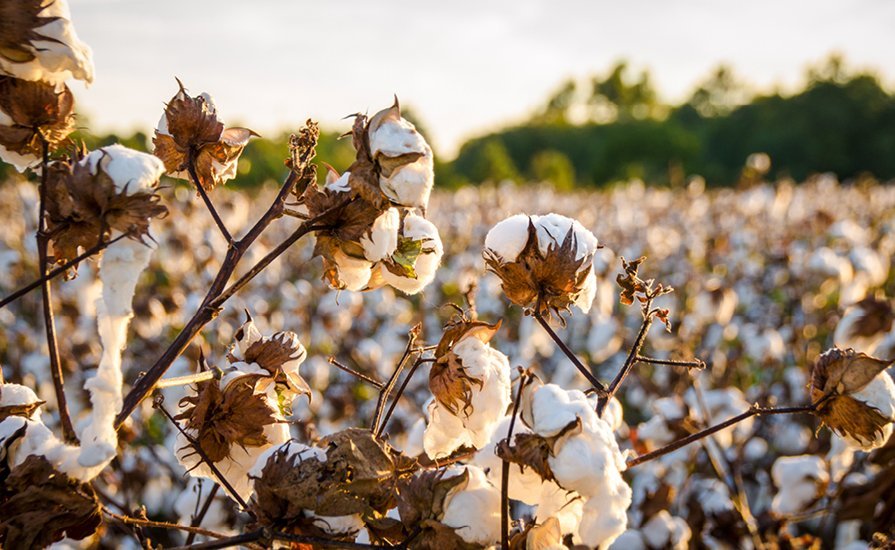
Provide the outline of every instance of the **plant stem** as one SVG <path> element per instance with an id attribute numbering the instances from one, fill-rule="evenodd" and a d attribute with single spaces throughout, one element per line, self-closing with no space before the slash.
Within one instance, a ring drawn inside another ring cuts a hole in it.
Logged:
<path id="1" fill-rule="evenodd" d="M 376 437 L 380 437 L 385 430 L 392 415 L 399 401 L 415 372 L 420 365 L 426 362 L 424 359 L 418 357 L 412 366 L 399 387 L 395 396 L 391 402 L 389 408 L 384 416 L 376 433 Z"/>
<path id="2" fill-rule="evenodd" d="M 193 527 L 199 527 L 201 524 L 219 490 L 220 484 L 214 483 L 212 488 L 202 507 L 196 515 L 192 518 L 190 526 Z M 186 546 L 192 544 L 195 538 L 196 534 L 195 532 L 190 532 L 185 542 Z"/>
<path id="3" fill-rule="evenodd" d="M 412 354 L 416 338 L 421 328 L 420 323 L 411 329 L 408 334 L 408 340 L 403 353 L 394 371 L 387 382 L 380 391 L 377 404 L 371 424 L 371 429 L 378 438 L 380 432 L 379 428 L 384 408 L 389 396 L 395 385 L 400 374 L 404 368 L 407 361 Z"/>
<path id="4" fill-rule="evenodd" d="M 705 368 L 705 362 L 699 359 L 689 360 L 676 360 L 652 358 L 638 355 L 635 359 L 636 362 L 658 365 L 682 367 L 701 370 Z"/>
<path id="5" fill-rule="evenodd" d="M 109 241 L 100 242 L 76 257 L 53 269 L 38 279 L 17 290 L 0 300 L 0 309 L 37 288 L 43 284 L 68 271 L 70 268 L 75 267 L 82 261 L 94 255 L 127 236 L 127 234 L 122 234 Z"/>
<path id="6" fill-rule="evenodd" d="M 42 150 L 41 179 L 39 191 L 39 208 L 38 229 L 36 237 L 38 253 L 38 265 L 41 282 L 42 306 L 50 364 L 50 368 L 64 440 L 69 443 L 77 443 L 77 437 L 75 433 L 68 408 L 64 385 L 64 378 L 59 353 L 52 302 L 51 286 L 47 274 L 49 239 L 46 232 L 47 183 L 48 177 L 49 153 L 49 143 L 41 136 Z"/>
<path id="7" fill-rule="evenodd" d="M 330 364 L 335 366 L 341 370 L 354 376 L 359 379 L 364 381 L 376 388 L 382 391 L 384 384 L 368 375 L 364 374 L 341 363 L 334 357 L 331 357 L 327 360 Z"/>
<path id="8" fill-rule="evenodd" d="M 126 525 L 174 530 L 178 530 L 219 539 L 225 539 L 226 535 L 202 528 L 182 525 L 166 522 L 162 522 L 132 517 L 115 513 L 103 506 L 101 511 L 107 516 Z"/>
<path id="9" fill-rule="evenodd" d="M 233 238 L 220 217 L 197 174 L 195 166 L 195 151 L 191 150 L 189 156 L 187 166 L 188 173 L 198 192 L 210 213 L 215 223 L 228 244 L 231 248 L 235 243 Z"/>
<path id="10" fill-rule="evenodd" d="M 155 389 L 160 389 L 178 386 L 182 386 L 214 379 L 220 379 L 222 372 L 221 370 L 216 368 L 189 375 L 161 379 L 155 384 Z"/>
<path id="11" fill-rule="evenodd" d="M 501 480 L 501 546 L 502 550 L 509 550 L 509 499 L 508 495 L 509 483 L 509 463 L 506 459 L 502 459 Z M 521 370 L 519 378 L 519 385 L 506 438 L 507 443 L 511 443 L 516 419 L 521 401 L 521 395 L 524 388 L 528 381 L 527 373 Z"/>
<path id="12" fill-rule="evenodd" d="M 682 438 L 663 447 L 628 460 L 626 467 L 630 468 L 673 452 L 683 447 L 720 431 L 753 416 L 787 414 L 814 413 L 823 399 L 814 404 L 805 406 L 776 408 L 767 408 L 754 405 L 748 410 L 723 422 Z"/>
<path id="13" fill-rule="evenodd" d="M 613 397 L 632 369 L 643 345 L 654 318 L 653 312 L 649 312 L 645 316 L 640 329 L 633 345 L 622 367 L 612 381 L 606 394 L 599 397 L 596 410 L 598 416 L 601 416 L 609 400 Z"/>
<path id="14" fill-rule="evenodd" d="M 606 391 L 606 386 L 597 379 L 555 332 L 549 324 L 537 310 L 533 314 L 534 317 L 542 327 L 587 380 L 596 390 L 599 395 L 604 395 Z"/>

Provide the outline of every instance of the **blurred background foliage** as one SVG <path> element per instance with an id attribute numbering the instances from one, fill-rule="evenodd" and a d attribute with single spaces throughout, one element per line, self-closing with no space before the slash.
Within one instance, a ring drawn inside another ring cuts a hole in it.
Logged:
<path id="1" fill-rule="evenodd" d="M 634 74 L 623 60 L 601 75 L 561 83 L 541 107 L 519 124 L 465 141 L 454 160 L 446 160 L 436 153 L 436 185 L 449 188 L 489 181 L 548 181 L 560 190 L 581 186 L 597 187 L 635 178 L 657 185 L 679 185 L 692 175 L 703 176 L 710 186 L 734 185 L 742 179 L 744 163 L 751 153 L 766 153 L 772 161 L 768 177 L 790 177 L 799 182 L 814 173 L 832 172 L 844 180 L 866 176 L 886 180 L 895 178 L 895 95 L 887 90 L 876 75 L 848 69 L 841 58 L 835 55 L 807 71 L 803 88 L 792 93 L 753 94 L 728 66 L 719 66 L 679 105 L 664 104 L 647 71 Z M 239 161 L 239 177 L 228 186 L 249 188 L 284 179 L 289 132 L 253 139 Z M 323 131 L 317 157 L 343 172 L 353 161 L 350 140 L 340 140 L 337 132 Z M 131 135 L 95 135 L 81 129 L 75 136 L 91 148 L 116 142 L 141 150 L 151 150 L 151 136 L 139 131 Z M 426 134 L 425 127 L 409 108 L 403 111 Z M 0 182 L 13 168 L 0 164 Z M 89 116 L 79 116 L 80 127 L 89 128 Z M 321 165 L 321 179 L 327 170 Z"/>

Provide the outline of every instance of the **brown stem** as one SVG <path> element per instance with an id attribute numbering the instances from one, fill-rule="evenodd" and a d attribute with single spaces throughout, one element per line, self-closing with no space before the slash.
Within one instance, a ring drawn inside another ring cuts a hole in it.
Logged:
<path id="1" fill-rule="evenodd" d="M 126 525 L 174 530 L 178 530 L 219 539 L 225 539 L 226 535 L 203 528 L 191 526 L 187 526 L 166 522 L 155 521 L 146 519 L 136 518 L 129 516 L 117 514 L 107 508 L 103 507 L 102 511 L 106 516 Z"/>
<path id="2" fill-rule="evenodd" d="M 241 534 L 203 543 L 176 547 L 171 550 L 203 550 L 228 548 L 256 542 L 265 547 L 270 547 L 273 540 L 284 542 L 303 543 L 315 548 L 367 549 L 373 550 L 383 548 L 379 546 L 304 535 L 298 535 L 271 530 L 267 528 L 263 528 Z"/>
<path id="3" fill-rule="evenodd" d="M 675 441 L 663 447 L 628 460 L 626 467 L 630 468 L 673 452 L 683 447 L 720 431 L 753 416 L 787 414 L 814 413 L 819 405 L 823 400 L 811 405 L 779 408 L 767 408 L 754 405 L 748 410 L 725 421 Z"/>
<path id="4" fill-rule="evenodd" d="M 639 354 L 654 318 L 653 312 L 648 312 L 644 318 L 643 322 L 633 345 L 622 367 L 611 382 L 607 393 L 599 398 L 596 409 L 598 416 L 601 416 L 609 400 L 613 397 L 632 369 Z"/>
<path id="5" fill-rule="evenodd" d="M 225 258 L 200 307 L 157 361 L 141 377 L 137 379 L 129 393 L 125 396 L 122 409 L 116 418 L 115 424 L 118 428 L 152 390 L 155 384 L 182 353 L 199 331 L 217 315 L 224 302 L 239 290 L 282 253 L 301 238 L 316 229 L 313 225 L 314 220 L 310 220 L 302 224 L 287 240 L 266 256 L 244 276 L 225 290 L 226 284 L 234 272 L 241 258 L 269 224 L 281 216 L 286 199 L 293 190 L 303 191 L 316 175 L 312 169 L 306 175 L 303 171 L 300 177 L 294 170 L 287 178 L 277 196 L 268 209 L 249 231 L 227 251 Z M 322 216 L 330 214 L 326 211 Z"/>
<path id="6" fill-rule="evenodd" d="M 657 365 L 683 367 L 690 369 L 696 369 L 700 370 L 705 368 L 705 362 L 699 359 L 689 360 L 676 360 L 652 358 L 638 355 L 635 359 L 635 362 Z"/>
<path id="7" fill-rule="evenodd" d="M 540 313 L 536 309 L 533 316 L 563 352 L 572 362 L 581 373 L 595 389 L 600 396 L 606 393 L 606 386 L 595 377 L 556 333 Z"/>
<path id="8" fill-rule="evenodd" d="M 188 157 L 187 164 L 187 169 L 190 177 L 213 219 L 226 241 L 231 247 L 235 244 L 232 236 L 224 224 L 198 176 L 195 166 L 195 151 L 191 150 Z"/>
<path id="9" fill-rule="evenodd" d="M 42 147 L 41 181 L 39 191 L 39 215 L 37 236 L 38 260 L 39 273 L 41 281 L 42 307 L 51 372 L 64 440 L 69 443 L 77 443 L 77 437 L 75 433 L 68 408 L 64 385 L 64 378 L 59 353 L 52 302 L 51 286 L 47 274 L 49 238 L 46 233 L 46 202 L 49 155 L 49 143 L 41 137 Z"/>
<path id="10" fill-rule="evenodd" d="M 199 527 L 208 511 L 219 490 L 220 486 L 216 483 L 214 483 L 212 488 L 202 507 L 194 517 L 192 518 L 190 526 L 193 527 Z M 186 546 L 192 544 L 195 538 L 196 534 L 195 532 L 190 532 L 185 542 Z"/>
<path id="11" fill-rule="evenodd" d="M 509 468 L 509 463 L 506 459 L 502 459 L 501 480 L 501 546 L 502 550 L 509 550 L 509 501 L 508 494 L 510 469 Z M 516 419 L 521 401 L 521 395 L 524 388 L 528 381 L 527 373 L 520 369 L 519 385 L 506 438 L 507 443 L 511 443 Z"/>
<path id="12" fill-rule="evenodd" d="M 239 503 L 243 510 L 248 510 L 247 505 L 243 498 L 238 494 L 227 479 L 223 475 L 201 447 L 198 441 L 186 432 L 163 405 L 163 398 L 161 394 L 158 394 L 154 405 L 177 429 L 187 440 L 192 448 L 199 456 L 202 461 L 206 463 L 219 482 L 227 489 L 231 497 Z"/>
<path id="13" fill-rule="evenodd" d="M 384 384 L 368 375 L 364 374 L 341 363 L 334 357 L 330 357 L 328 361 L 331 365 L 335 366 L 341 370 L 352 375 L 361 380 L 366 382 L 376 388 L 382 391 Z"/>
<path id="14" fill-rule="evenodd" d="M 371 430 L 378 436 L 380 432 L 379 428 L 384 408 L 388 400 L 389 396 L 395 385 L 408 360 L 412 354 L 417 334 L 419 333 L 420 325 L 417 325 L 410 330 L 407 343 L 404 351 L 394 371 L 387 382 L 380 391 L 377 404 L 371 424 Z"/>
<path id="15" fill-rule="evenodd" d="M 42 285 L 43 283 L 47 282 L 64 273 L 73 267 L 75 267 L 82 261 L 94 255 L 127 236 L 127 234 L 122 234 L 109 241 L 100 242 L 76 257 L 68 261 L 48 272 L 40 278 L 17 290 L 0 300 L 0 309 Z"/>
<path id="16" fill-rule="evenodd" d="M 400 399 L 414 374 L 420 365 L 426 362 L 424 359 L 418 357 L 399 387 L 395 396 L 392 400 L 389 408 L 383 418 L 376 433 L 376 438 L 380 437 L 385 430 L 392 415 Z"/>

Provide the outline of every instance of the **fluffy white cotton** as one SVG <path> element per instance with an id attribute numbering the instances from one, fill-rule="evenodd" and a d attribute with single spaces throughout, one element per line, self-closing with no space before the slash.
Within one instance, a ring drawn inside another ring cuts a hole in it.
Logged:
<path id="1" fill-rule="evenodd" d="M 627 529 L 627 518 L 626 511 L 630 501 L 630 492 L 629 490 L 626 504 L 623 495 L 613 494 L 588 499 L 583 506 L 583 512 L 579 530 L 579 538 L 590 547 L 607 548 Z"/>
<path id="2" fill-rule="evenodd" d="M 467 542 L 487 546 L 497 543 L 500 539 L 500 504 L 501 500 L 500 489 L 489 482 L 483 470 L 476 466 L 471 465 L 450 469 L 445 478 L 462 475 L 464 468 L 468 475 L 468 482 L 451 490 L 444 499 L 442 523 L 455 529 L 456 533 Z"/>
<path id="3" fill-rule="evenodd" d="M 158 157 L 131 149 L 118 144 L 114 144 L 93 151 L 80 161 L 90 167 L 92 173 L 96 173 L 100 167 L 113 181 L 119 192 L 126 190 L 128 194 L 148 191 L 156 187 L 160 177 L 164 172 L 164 165 Z"/>
<path id="4" fill-rule="evenodd" d="M 388 177 L 380 176 L 380 187 L 383 193 L 393 202 L 402 206 L 422 208 L 426 208 L 434 183 L 434 158 L 431 149 L 427 147 L 423 156 L 413 162 L 400 167 Z"/>
<path id="5" fill-rule="evenodd" d="M 376 262 L 392 255 L 395 251 L 398 241 L 398 233 L 400 222 L 400 216 L 397 208 L 389 208 L 386 212 L 382 213 L 374 222 L 369 234 L 361 237 L 360 243 L 363 248 L 366 259 L 372 262 Z"/>
<path id="6" fill-rule="evenodd" d="M 479 449 L 488 445 L 496 428 L 504 417 L 511 400 L 510 368 L 507 357 L 476 337 L 466 337 L 453 346 L 453 351 L 460 359 L 466 370 L 466 375 L 482 381 L 481 387 L 476 384 L 471 385 L 471 408 L 466 411 L 460 410 L 457 417 L 435 400 L 429 409 L 430 421 L 424 434 L 424 449 L 429 458 L 440 458 L 448 455 L 462 445 L 467 444 Z"/>
<path id="7" fill-rule="evenodd" d="M 585 419 L 596 416 L 585 394 L 579 390 L 566 390 L 554 384 L 536 386 L 536 382 L 527 387 L 523 394 L 521 409 L 522 418 L 533 432 L 545 437 L 553 437 L 578 418 Z"/>
<path id="8" fill-rule="evenodd" d="M 411 213 L 404 218 L 403 229 L 399 235 L 399 240 L 409 239 L 415 241 L 421 241 L 423 251 L 414 261 L 415 278 L 401 276 L 393 273 L 383 265 L 379 269 L 384 282 L 406 294 L 414 294 L 418 293 L 434 280 L 436 272 L 440 264 L 444 251 L 442 243 L 436 226 L 421 216 Z"/>
<path id="9" fill-rule="evenodd" d="M 526 246 L 528 239 L 528 229 L 530 217 L 524 214 L 516 214 L 499 222 L 488 231 L 485 240 L 485 248 L 491 250 L 506 262 L 513 262 Z"/>
<path id="10" fill-rule="evenodd" d="M 531 468 L 524 468 L 519 464 L 508 463 L 510 471 L 508 490 L 508 495 L 510 499 L 524 502 L 531 505 L 535 505 L 540 497 L 544 480 Z M 500 486 L 502 477 L 502 460 L 496 455 L 495 450 L 498 444 L 506 437 L 512 416 L 507 415 L 497 424 L 487 445 L 481 448 L 476 454 L 473 462 L 487 472 L 488 479 L 496 486 Z M 513 438 L 519 434 L 532 432 L 517 418 L 514 427 Z"/>
<path id="11" fill-rule="evenodd" d="M 41 401 L 32 389 L 26 386 L 12 383 L 0 384 L 0 407 L 20 406 L 31 405 Z M 41 411 L 40 407 L 36 407 L 29 418 L 36 421 L 40 420 Z"/>
<path id="12" fill-rule="evenodd" d="M 333 260 L 338 268 L 340 281 L 345 286 L 344 290 L 353 291 L 360 291 L 365 289 L 370 282 L 373 272 L 374 263 L 364 259 L 352 257 L 337 249 L 333 255 Z"/>
<path id="13" fill-rule="evenodd" d="M 562 534 L 576 536 L 582 519 L 585 500 L 581 495 L 558 486 L 555 482 L 549 481 L 543 483 L 537 495 L 535 515 L 539 523 L 544 523 L 549 517 L 554 517 L 558 520 Z"/>
<path id="14" fill-rule="evenodd" d="M 883 371 L 876 376 L 870 383 L 861 390 L 850 395 L 851 398 L 864 403 L 876 409 L 880 414 L 890 420 L 873 439 L 858 439 L 848 434 L 841 434 L 847 443 L 852 446 L 868 452 L 874 449 L 884 446 L 893 432 L 893 422 L 895 422 L 895 383 L 887 372 Z"/>
<path id="15" fill-rule="evenodd" d="M 383 157 L 391 159 L 410 154 L 421 155 L 418 159 L 390 170 L 384 170 L 380 178 L 380 187 L 384 194 L 396 204 L 408 207 L 426 208 L 434 181 L 434 159 L 432 149 L 423 137 L 410 122 L 400 116 L 400 111 L 397 105 L 376 114 L 371 120 L 369 128 L 369 140 L 372 157 L 383 164 Z"/>
<path id="16" fill-rule="evenodd" d="M 779 489 L 772 502 L 771 509 L 775 514 L 782 515 L 792 514 L 804 511 L 821 496 L 829 480 L 828 473 L 823 460 L 819 457 L 811 455 L 783 457 L 776 460 L 771 471 L 774 483 Z"/>
<path id="17" fill-rule="evenodd" d="M 661 510 L 652 517 L 641 529 L 644 538 L 651 548 L 669 548 L 673 550 L 686 550 L 689 546 L 689 542 L 692 535 L 690 528 L 684 519 L 679 517 L 674 517 L 666 510 Z"/>
<path id="18" fill-rule="evenodd" d="M 46 3 L 39 15 L 43 18 L 56 18 L 37 28 L 34 32 L 44 38 L 36 40 L 26 47 L 35 58 L 25 62 L 13 62 L 0 55 L 0 73 L 26 80 L 43 80 L 55 83 L 60 83 L 70 77 L 90 83 L 93 79 L 94 71 L 91 49 L 78 38 L 71 20 L 70 10 L 67 0 L 56 0 Z"/>

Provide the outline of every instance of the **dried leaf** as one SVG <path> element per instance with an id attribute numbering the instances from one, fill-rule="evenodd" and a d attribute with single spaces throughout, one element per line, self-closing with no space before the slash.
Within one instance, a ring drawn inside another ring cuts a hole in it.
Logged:
<path id="1" fill-rule="evenodd" d="M 411 529 L 428 520 L 440 521 L 444 513 L 444 500 L 454 489 L 461 490 L 468 485 L 469 479 L 468 471 L 464 470 L 462 474 L 445 478 L 445 470 L 425 470 L 405 481 L 400 485 L 398 505 L 399 514 L 403 523 Z"/>
<path id="2" fill-rule="evenodd" d="M 0 145 L 9 150 L 20 154 L 41 157 L 43 150 L 42 140 L 47 140 L 51 151 L 56 149 L 65 142 L 68 136 L 75 129 L 74 112 L 74 96 L 66 85 L 58 89 L 52 84 L 39 81 L 29 81 L 0 76 L 0 111 L 11 120 L 0 125 Z M 0 26 L 0 44 L 5 31 L 5 20 Z M 7 8 L 0 8 L 1 13 Z"/>
<path id="3" fill-rule="evenodd" d="M 197 440 L 200 447 L 210 460 L 217 462 L 229 456 L 233 445 L 238 445 L 244 448 L 261 446 L 267 443 L 264 426 L 275 423 L 274 411 L 268 406 L 265 396 L 253 393 L 258 376 L 244 376 L 230 382 L 222 392 L 219 381 L 215 379 L 198 383 L 197 395 L 184 397 L 179 404 L 185 409 L 174 418 L 186 421 L 186 429 L 195 431 Z"/>
<path id="4" fill-rule="evenodd" d="M 501 441 L 496 448 L 496 453 L 500 458 L 517 465 L 522 469 L 531 467 L 543 480 L 554 480 L 555 478 L 548 461 L 552 454 L 553 445 L 548 439 L 534 433 L 520 433 L 514 435 L 514 444 L 510 445 L 509 441 Z"/>
<path id="5" fill-rule="evenodd" d="M 563 546 L 563 533 L 559 521 L 556 517 L 552 516 L 541 523 L 532 527 L 528 532 L 526 540 L 525 550 L 551 550 L 555 548 Z"/>
<path id="6" fill-rule="evenodd" d="M 453 414 L 458 417 L 461 412 L 468 417 L 472 411 L 471 401 L 473 395 L 472 388 L 475 384 L 480 390 L 484 385 L 483 380 L 468 375 L 467 371 L 458 355 L 451 351 L 437 359 L 430 370 L 429 387 L 436 400 Z"/>
<path id="7" fill-rule="evenodd" d="M 639 293 L 641 294 L 647 292 L 647 287 L 644 281 L 638 277 L 638 270 L 640 265 L 645 261 L 646 257 L 643 256 L 633 261 L 627 262 L 625 258 L 622 258 L 623 269 L 625 273 L 617 275 L 617 283 L 622 289 L 620 296 L 620 302 L 625 305 L 632 305 L 635 295 Z"/>
<path id="8" fill-rule="evenodd" d="M 91 486 L 73 479 L 58 471 L 42 456 L 31 455 L 22 463 L 13 469 L 0 488 L 0 544 L 7 548 L 43 548 L 66 537 L 81 540 L 95 533 L 102 524 L 101 506 Z"/>
<path id="9" fill-rule="evenodd" d="M 39 33 L 38 29 L 53 22 L 58 21 L 61 17 L 53 17 L 39 16 L 46 7 L 46 2 L 39 0 L 4 0 L 0 5 L 0 56 L 12 63 L 25 63 L 36 59 L 35 51 L 41 51 L 40 47 L 36 46 L 34 42 L 58 42 L 58 40 Z"/>
<path id="10" fill-rule="evenodd" d="M 33 403 L 22 405 L 0 406 L 0 422 L 11 416 L 19 416 L 25 418 L 30 418 L 31 416 L 38 408 L 46 403 L 45 401 L 37 401 Z"/>

